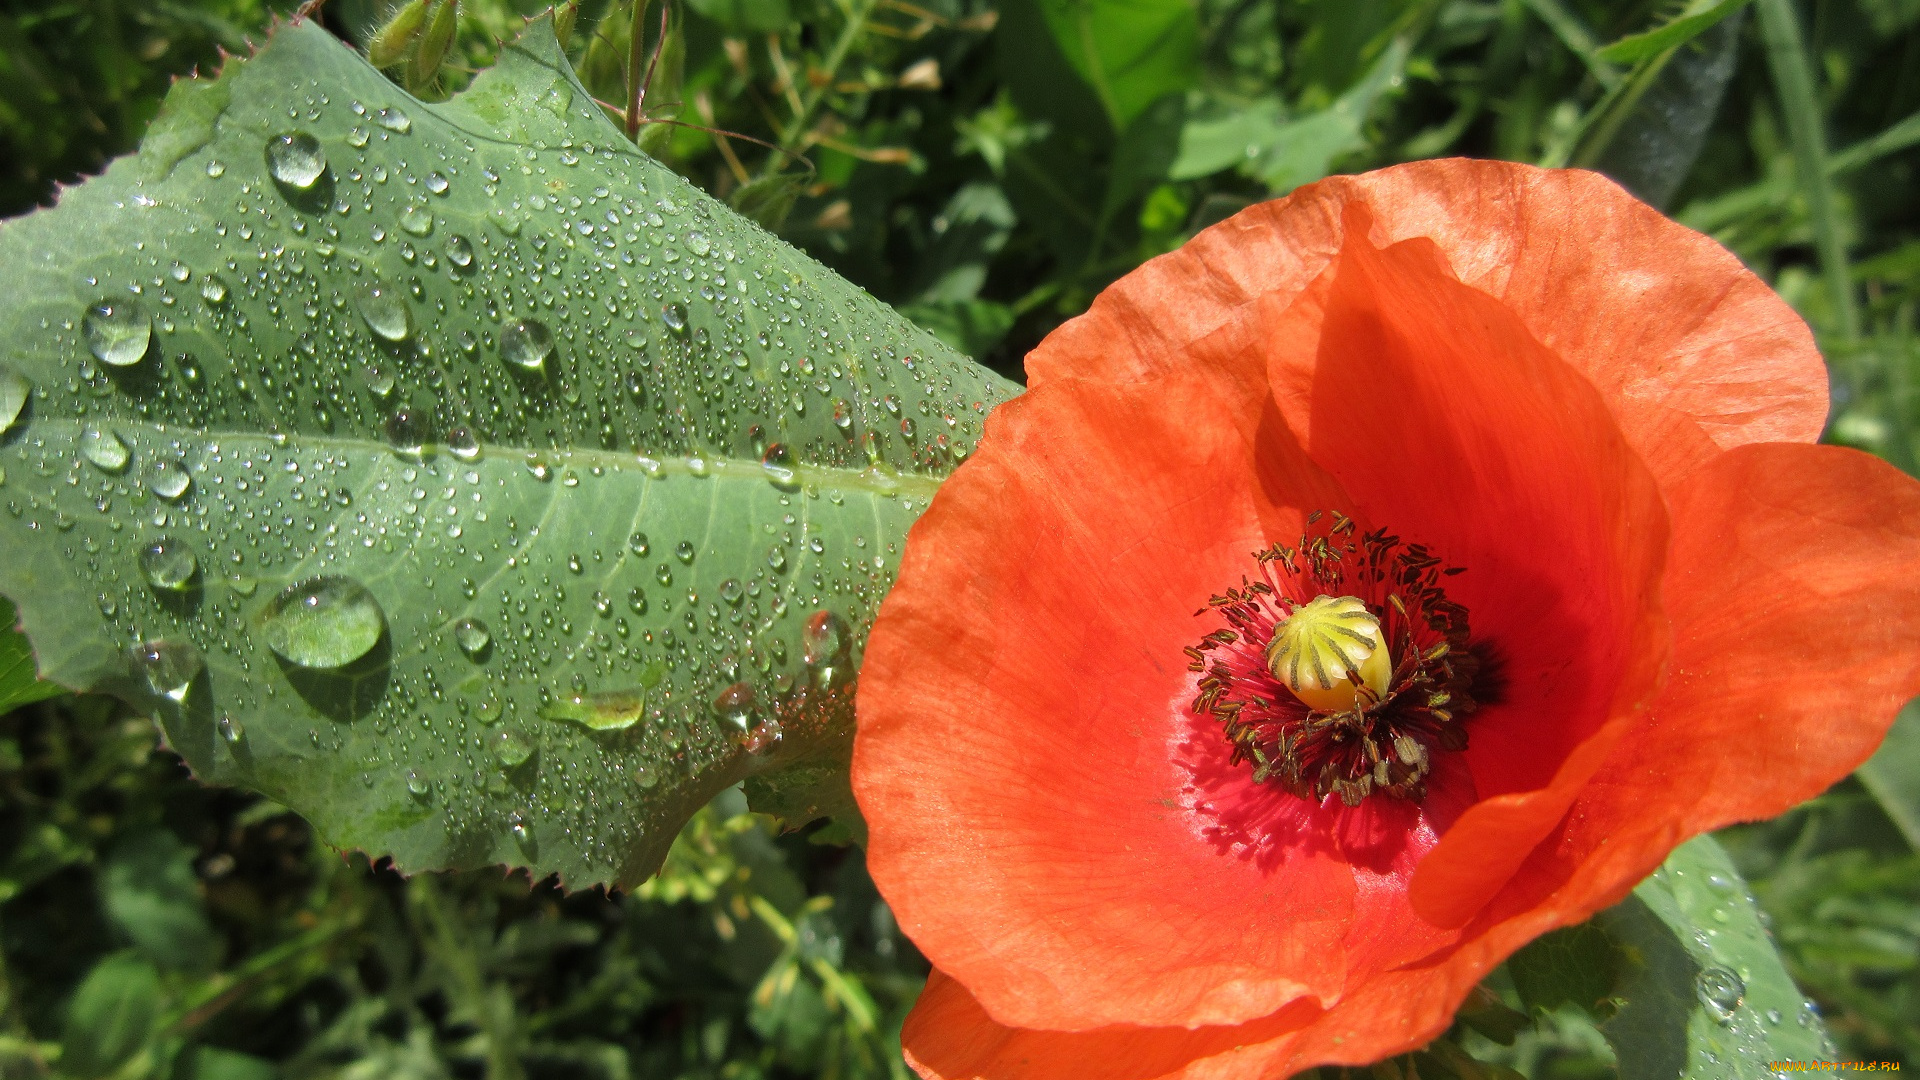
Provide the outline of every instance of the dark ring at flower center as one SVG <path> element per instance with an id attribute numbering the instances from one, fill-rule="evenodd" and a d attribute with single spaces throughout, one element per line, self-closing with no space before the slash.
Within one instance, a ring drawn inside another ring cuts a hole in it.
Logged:
<path id="1" fill-rule="evenodd" d="M 1199 615 L 1217 611 L 1228 623 L 1185 650 L 1199 679 L 1193 708 L 1220 720 L 1236 761 L 1252 762 L 1254 779 L 1318 800 L 1335 793 L 1350 807 L 1378 793 L 1417 801 L 1424 797 L 1435 751 L 1463 750 L 1468 742 L 1462 719 L 1477 707 L 1471 691 L 1480 663 L 1471 651 L 1466 608 L 1448 599 L 1439 580 L 1462 571 L 1445 567 L 1421 545 L 1404 543 L 1384 530 L 1358 535 L 1354 521 L 1340 513 L 1314 512 L 1297 548 L 1280 545 L 1253 554 L 1260 575 L 1211 598 Z"/>

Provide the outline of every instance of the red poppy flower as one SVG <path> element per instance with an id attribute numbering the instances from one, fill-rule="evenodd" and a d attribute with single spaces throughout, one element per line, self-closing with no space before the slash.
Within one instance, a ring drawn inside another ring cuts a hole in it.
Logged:
<path id="1" fill-rule="evenodd" d="M 979 447 L 916 526 L 864 658 L 853 784 L 871 829 L 870 871 L 905 929 L 937 968 L 903 1035 L 910 1060 L 925 1077 L 1278 1077 L 1318 1063 L 1366 1063 L 1430 1041 L 1481 977 L 1529 939 L 1616 902 L 1691 834 L 1772 814 L 1818 793 L 1868 756 L 1920 678 L 1920 486 L 1867 455 L 1814 444 L 1826 412 L 1825 370 L 1804 323 L 1729 254 L 1593 174 L 1446 160 L 1327 181 L 1242 213 L 1120 281 L 1028 357 L 1031 390 L 994 413 Z"/>

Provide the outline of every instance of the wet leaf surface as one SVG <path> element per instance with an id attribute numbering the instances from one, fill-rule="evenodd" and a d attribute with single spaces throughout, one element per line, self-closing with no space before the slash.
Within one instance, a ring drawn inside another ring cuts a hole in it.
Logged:
<path id="1" fill-rule="evenodd" d="M 437 106 L 411 99 L 314 24 L 292 24 L 215 80 L 179 84 L 139 154 L 0 233 L 13 293 L 0 317 L 12 385 L 29 387 L 0 444 L 2 592 L 19 603 L 44 676 L 69 687 L 118 691 L 157 713 L 170 743 L 204 780 L 255 788 L 300 811 L 334 844 L 392 856 L 404 870 L 512 862 L 577 886 L 644 879 L 690 812 L 744 777 L 845 760 L 851 682 L 871 615 L 891 580 L 907 528 L 1011 387 L 629 147 L 576 81 L 542 21 L 460 97 Z"/>

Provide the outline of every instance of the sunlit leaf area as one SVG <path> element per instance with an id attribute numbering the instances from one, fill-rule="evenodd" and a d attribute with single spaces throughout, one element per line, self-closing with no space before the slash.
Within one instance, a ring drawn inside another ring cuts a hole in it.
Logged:
<path id="1" fill-rule="evenodd" d="M 215 1080 L 909 1078 L 899 1031 L 930 971 L 865 871 L 865 827 L 847 784 L 861 656 L 916 519 L 978 446 L 989 412 L 1021 392 L 1023 356 L 1115 280 L 1247 207 L 1331 175 L 1450 155 L 1595 169 L 1734 252 L 1808 320 L 1832 371 L 1827 439 L 1920 473 L 1920 3 L 1915 0 L 671 0 L 330 0 L 300 14 L 285 0 L 0 0 L 0 812 L 0 1078 Z M 1361 1072 L 1385 1080 L 1775 1078 L 1783 1060 L 1920 1064 L 1920 704 L 1856 774 L 1784 816 L 1691 840 L 1616 907 L 1528 944 L 1471 995 L 1442 1039 Z"/>

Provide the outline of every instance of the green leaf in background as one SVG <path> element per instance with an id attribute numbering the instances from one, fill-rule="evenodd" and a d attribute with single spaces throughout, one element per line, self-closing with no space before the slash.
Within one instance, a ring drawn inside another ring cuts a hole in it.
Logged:
<path id="1" fill-rule="evenodd" d="M 198 1046 L 186 1055 L 176 1067 L 175 1075 L 183 1080 L 272 1080 L 280 1074 L 271 1062 L 254 1056 L 209 1046 Z"/>
<path id="2" fill-rule="evenodd" d="M 1598 168 L 1653 206 L 1665 208 L 1695 164 L 1737 65 L 1744 18 L 1737 12 L 1734 17 L 1714 22 L 1663 61 L 1624 121 L 1612 131 L 1611 140 L 1595 163 Z"/>
<path id="3" fill-rule="evenodd" d="M 1709 835 L 1685 843 L 1623 903 L 1595 917 L 1594 924 L 1614 942 L 1622 958 L 1615 990 L 1619 1010 L 1600 1026 L 1617 1055 L 1621 1080 L 1768 1078 L 1776 1074 L 1769 1062 L 1834 1060 L 1838 1055 L 1818 1017 L 1787 972 L 1749 890 L 1720 845 Z"/>
<path id="4" fill-rule="evenodd" d="M 13 604 L 4 597 L 0 597 L 0 713 L 63 693 L 65 689 L 53 683 L 36 679 L 32 648 L 26 637 L 16 627 L 16 612 Z"/>
<path id="5" fill-rule="evenodd" d="M 713 20 L 730 33 L 739 34 L 753 33 L 758 34 L 777 33 L 785 29 L 791 20 L 789 0 L 689 0 L 689 6 L 702 15 Z"/>
<path id="6" fill-rule="evenodd" d="M 112 953 L 92 968 L 76 990 L 68 1006 L 60 1064 L 62 1073 L 85 1080 L 106 1076 L 145 1048 L 157 1031 L 162 1003 L 159 975 L 151 963 L 130 952 Z"/>
<path id="7" fill-rule="evenodd" d="M 1199 69 L 1199 25 L 1194 5 L 1187 0 L 1039 0 L 1048 30 L 1073 69 L 1094 91 L 1116 132 L 1124 131 L 1149 105 L 1166 94 L 1183 91 L 1193 84 Z"/>
<path id="8" fill-rule="evenodd" d="M 222 943 L 204 912 L 193 862 L 195 853 L 166 829 L 153 828 L 134 831 L 121 838 L 109 852 L 102 868 L 101 892 L 108 917 L 146 958 L 166 970 L 204 971 L 213 967 L 221 957 Z"/>
<path id="9" fill-rule="evenodd" d="M 303 813 L 332 844 L 390 856 L 406 870 L 509 862 L 578 886 L 645 879 L 689 813 L 741 779 L 801 767 L 813 783 L 779 785 L 789 811 L 844 804 L 853 670 L 911 523 L 1011 387 L 632 149 L 577 82 L 543 20 L 462 95 L 440 106 L 414 101 L 314 24 L 294 23 L 215 80 L 179 83 L 141 150 L 43 211 L 0 228 L 0 262 L 14 283 L 0 325 L 10 345 L 4 379 L 27 390 L 2 439 L 0 591 L 18 602 L 45 676 L 70 687 L 114 690 L 150 708 L 199 778 L 254 788 Z"/>
<path id="10" fill-rule="evenodd" d="M 1606 932 L 1590 922 L 1552 932 L 1531 942 L 1510 959 L 1507 967 L 1524 1006 L 1534 1013 L 1549 1013 L 1567 1004 L 1591 1012 L 1610 1012 L 1609 998 L 1613 995 L 1623 957 Z"/>
<path id="11" fill-rule="evenodd" d="M 1633 65 L 1690 41 L 1747 5 L 1752 0 L 1712 0 L 1712 2 L 1690 4 L 1686 13 L 1651 30 L 1629 36 L 1599 49 L 1596 54 L 1599 59 L 1614 64 Z"/>
<path id="12" fill-rule="evenodd" d="M 1903 709 L 1879 750 L 1857 770 L 1856 775 L 1900 831 L 1914 851 L 1920 852 L 1920 700 L 1910 703 Z"/>
<path id="13" fill-rule="evenodd" d="M 1196 179 L 1235 166 L 1264 183 L 1276 195 L 1327 176 L 1338 158 L 1366 147 L 1363 127 L 1383 93 L 1401 83 L 1409 49 L 1403 38 L 1392 41 L 1362 78 L 1323 110 L 1290 118 L 1278 99 L 1268 98 L 1244 107 L 1191 117 L 1180 130 L 1178 152 L 1168 174 L 1174 180 Z"/>

